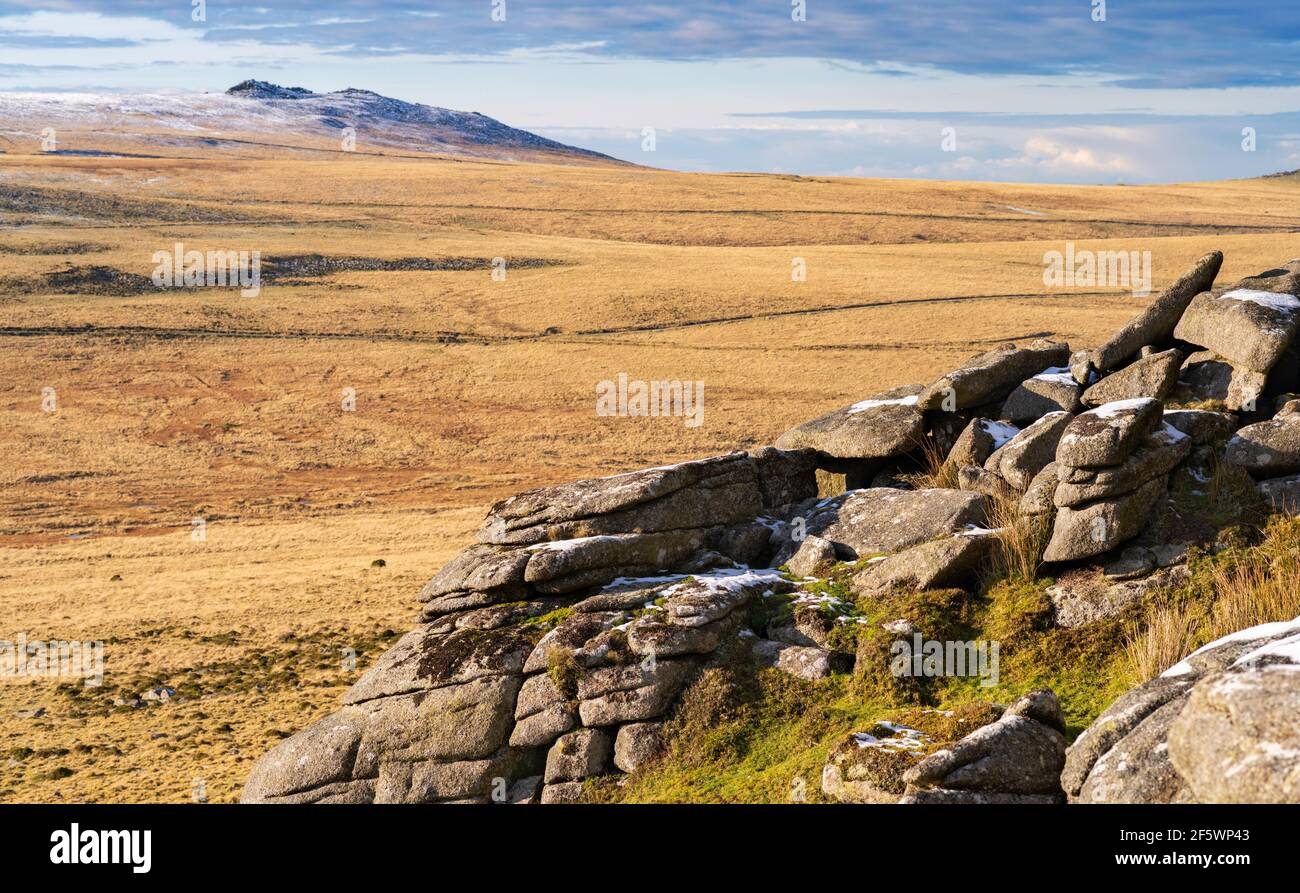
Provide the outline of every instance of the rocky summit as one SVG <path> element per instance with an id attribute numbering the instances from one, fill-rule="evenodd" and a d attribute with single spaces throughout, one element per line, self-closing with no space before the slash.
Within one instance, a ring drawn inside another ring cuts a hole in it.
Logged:
<path id="1" fill-rule="evenodd" d="M 527 491 L 492 505 L 473 543 L 449 562 L 418 592 L 418 624 L 356 679 L 338 710 L 283 741 L 258 761 L 242 793 L 245 803 L 542 803 L 682 797 L 692 770 L 711 767 L 716 799 L 819 799 L 858 803 L 977 804 L 1300 802 L 1300 618 L 1295 618 L 1300 495 L 1300 396 L 1296 396 L 1300 260 L 1223 287 L 1215 284 L 1223 254 L 1205 255 L 1105 344 L 1083 351 L 1053 340 L 997 346 L 936 378 L 871 394 L 781 433 L 770 446 Z M 251 83 L 240 92 L 287 103 L 306 101 L 296 93 Z M 807 754 L 822 755 L 807 779 Z"/>

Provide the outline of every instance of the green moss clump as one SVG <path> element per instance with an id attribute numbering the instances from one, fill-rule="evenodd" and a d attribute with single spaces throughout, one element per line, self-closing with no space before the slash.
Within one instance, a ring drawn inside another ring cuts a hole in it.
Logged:
<path id="1" fill-rule="evenodd" d="M 564 648 L 557 646 L 552 646 L 547 653 L 547 664 L 546 673 L 552 682 L 560 692 L 570 699 L 576 698 L 578 686 L 582 673 L 582 669 L 576 662 L 571 652 Z"/>

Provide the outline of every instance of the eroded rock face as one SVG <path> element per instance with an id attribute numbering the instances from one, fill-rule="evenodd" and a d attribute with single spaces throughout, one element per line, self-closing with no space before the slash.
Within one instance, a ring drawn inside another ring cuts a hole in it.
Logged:
<path id="1" fill-rule="evenodd" d="M 1169 758 L 1197 801 L 1208 803 L 1300 803 L 1300 660 L 1300 632 L 1239 659 L 1226 672 L 1206 679 L 1194 687 L 1184 707 L 1167 729 Z"/>
<path id="2" fill-rule="evenodd" d="M 919 384 L 892 389 L 847 406 L 795 427 L 778 438 L 774 446 L 785 450 L 813 449 L 833 458 L 848 459 L 883 459 L 916 450 L 921 446 L 924 437 L 923 414 L 917 407 L 917 396 L 923 388 Z"/>
<path id="3" fill-rule="evenodd" d="M 748 521 L 783 502 L 794 502 L 816 495 L 813 455 L 771 450 L 752 455 L 740 453 L 529 491 L 494 504 L 479 535 L 481 542 L 499 545 L 526 545 L 612 534 L 646 533 L 706 528 Z"/>
<path id="4" fill-rule="evenodd" d="M 1061 781 L 1071 801 L 1094 803 L 1295 802 L 1300 794 L 1300 752 L 1293 748 L 1296 732 L 1295 714 L 1300 668 L 1296 647 L 1300 639 L 1300 620 L 1263 624 L 1209 643 L 1157 677 L 1121 696 L 1086 729 L 1069 749 Z"/>

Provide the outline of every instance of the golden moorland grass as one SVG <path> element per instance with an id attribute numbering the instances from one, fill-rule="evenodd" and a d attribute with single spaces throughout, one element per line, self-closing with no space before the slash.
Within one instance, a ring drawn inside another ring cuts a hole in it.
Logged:
<path id="1" fill-rule="evenodd" d="M 491 501 L 525 488 L 768 443 L 788 426 L 891 385 L 931 379 L 965 357 L 1004 340 L 1051 335 L 1095 345 L 1145 303 L 1122 288 L 1044 289 L 1042 253 L 1064 246 L 1152 251 L 1156 289 L 1211 247 L 1226 251 L 1225 279 L 1248 275 L 1297 254 L 1300 186 L 1294 178 L 1154 187 L 1072 187 L 676 173 L 643 169 L 362 157 L 84 158 L 0 155 L 0 501 L 0 598 L 6 606 L 0 636 L 106 641 L 106 684 L 92 691 L 48 680 L 0 681 L 0 800 L 190 800 L 197 778 L 211 800 L 234 800 L 254 758 L 336 706 L 342 690 L 412 620 L 416 589 L 465 543 Z M 482 268 L 459 271 L 346 272 L 266 285 L 256 299 L 227 290 L 116 294 L 47 285 L 46 274 L 95 266 L 148 276 L 154 251 L 186 247 L 256 249 L 265 257 L 479 258 Z M 705 381 L 705 424 L 596 416 L 595 384 L 617 377 Z M 113 700 L 158 685 L 176 688 L 182 701 L 148 708 L 115 707 Z M 493 257 L 550 260 L 550 266 L 508 266 L 505 282 L 491 278 Z M 193 517 L 207 519 L 207 541 L 190 537 Z M 807 281 L 791 281 L 797 259 L 806 264 Z M 41 409 L 51 388 L 58 411 Z"/>

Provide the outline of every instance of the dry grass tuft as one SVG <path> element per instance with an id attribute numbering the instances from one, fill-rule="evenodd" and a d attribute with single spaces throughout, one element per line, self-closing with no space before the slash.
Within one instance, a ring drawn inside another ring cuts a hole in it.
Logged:
<path id="1" fill-rule="evenodd" d="M 920 454 L 922 470 L 902 476 L 903 480 L 917 489 L 928 489 L 933 488 L 956 489 L 958 484 L 958 469 L 956 465 L 947 461 L 947 457 L 933 437 L 925 437 L 921 445 Z"/>
<path id="2" fill-rule="evenodd" d="M 1232 633 L 1262 623 L 1292 619 L 1300 614 L 1300 518 L 1273 517 L 1265 527 L 1263 539 L 1253 546 L 1235 546 L 1221 554 L 1198 561 L 1191 582 L 1178 594 L 1151 604 L 1144 618 L 1132 628 L 1125 649 L 1130 670 L 1139 682 L 1151 679 L 1202 645 Z"/>
<path id="3" fill-rule="evenodd" d="M 1028 583 L 1036 579 L 1051 530 L 1050 518 L 1046 516 L 1024 516 L 1019 513 L 1019 493 L 1008 497 L 990 497 L 991 507 L 989 518 L 990 526 L 997 531 L 997 539 L 988 573 L 990 583 L 1001 580 L 1008 580 L 1014 583 Z"/>

